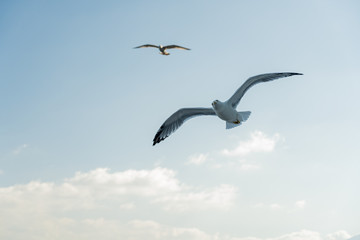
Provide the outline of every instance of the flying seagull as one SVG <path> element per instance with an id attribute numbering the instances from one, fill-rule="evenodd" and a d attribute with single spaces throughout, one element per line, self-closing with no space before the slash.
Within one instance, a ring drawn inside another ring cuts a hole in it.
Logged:
<path id="1" fill-rule="evenodd" d="M 165 55 L 169 55 L 171 54 L 167 52 L 166 49 L 173 49 L 173 48 L 177 49 L 190 50 L 189 48 L 181 47 L 183 46 L 174 45 L 170 45 L 164 46 L 160 45 L 158 46 L 150 44 L 146 44 L 144 45 L 140 45 L 142 46 L 135 47 L 135 49 L 140 48 L 145 48 L 149 47 L 158 48 L 160 50 L 160 54 Z"/>
<path id="2" fill-rule="evenodd" d="M 304 75 L 301 73 L 284 72 L 282 73 L 271 73 L 263 74 L 251 77 L 245 81 L 227 101 L 223 102 L 216 100 L 212 102 L 212 108 L 182 108 L 174 113 L 162 124 L 160 128 L 157 132 L 153 140 L 153 146 L 158 143 L 159 143 L 169 136 L 179 128 L 184 122 L 193 117 L 204 115 L 217 115 L 218 117 L 226 122 L 226 129 L 234 128 L 235 127 L 241 125 L 241 123 L 247 120 L 251 113 L 250 111 L 237 112 L 236 108 L 242 98 L 248 89 L 257 84 L 262 82 L 266 82 L 281 78 L 287 77 L 295 75 Z"/>

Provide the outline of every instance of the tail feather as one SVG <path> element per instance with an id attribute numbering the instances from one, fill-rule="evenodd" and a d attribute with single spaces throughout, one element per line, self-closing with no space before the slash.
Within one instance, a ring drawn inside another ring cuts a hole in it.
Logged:
<path id="1" fill-rule="evenodd" d="M 239 119 L 241 119 L 241 123 L 242 122 L 246 121 L 249 117 L 251 113 L 251 111 L 246 111 L 242 112 L 238 112 Z"/>
<path id="2" fill-rule="evenodd" d="M 245 111 L 243 112 L 238 112 L 238 115 L 239 123 L 226 122 L 226 129 L 229 129 L 234 128 L 241 125 L 243 121 L 244 123 L 249 117 L 251 113 L 250 111 Z"/>
<path id="3" fill-rule="evenodd" d="M 226 122 L 226 129 L 229 129 L 234 128 L 241 125 L 241 122 L 237 124 L 229 122 Z"/>

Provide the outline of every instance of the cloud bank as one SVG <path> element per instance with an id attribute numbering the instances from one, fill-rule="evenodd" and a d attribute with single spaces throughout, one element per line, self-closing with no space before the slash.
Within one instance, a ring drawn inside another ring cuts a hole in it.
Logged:
<path id="1" fill-rule="evenodd" d="M 236 187 L 229 185 L 221 185 L 211 188 L 201 188 L 184 184 L 176 177 L 176 173 L 170 169 L 158 167 L 150 170 L 130 170 L 119 172 L 111 172 L 106 168 L 100 168 L 87 172 L 77 172 L 73 177 L 66 179 L 59 183 L 35 181 L 24 184 L 0 188 L 0 239 L 20 240 L 24 239 L 37 240 L 57 239 L 78 240 L 113 240 L 117 239 L 134 240 L 250 240 L 345 240 L 350 236 L 347 232 L 341 231 L 323 236 L 316 232 L 304 230 L 272 238 L 241 237 L 231 236 L 221 233 L 209 233 L 195 227 L 174 226 L 162 223 L 153 219 L 140 219 L 143 215 L 136 217 L 132 213 L 139 209 L 144 210 L 155 209 L 155 212 L 162 211 L 172 216 L 187 211 L 193 214 L 202 210 L 221 211 L 230 209 L 233 205 L 236 197 Z M 302 205 L 301 200 L 297 205 Z"/>
<path id="2" fill-rule="evenodd" d="M 117 202 L 116 208 L 130 209 L 137 206 L 133 203 L 138 200 L 144 200 L 147 205 L 156 205 L 164 210 L 171 211 L 205 210 L 209 208 L 223 209 L 227 209 L 233 204 L 236 194 L 236 188 L 229 185 L 220 185 L 211 189 L 201 189 L 181 183 L 175 176 L 175 172 L 169 169 L 157 167 L 151 170 L 129 170 L 122 172 L 110 173 L 110 170 L 106 168 L 99 168 L 92 171 L 83 173 L 81 172 L 76 173 L 74 177 L 64 180 L 63 183 L 57 184 L 50 182 L 33 181 L 27 184 L 21 185 L 16 185 L 4 188 L 0 188 L 0 205 L 13 207 L 15 211 L 51 211 L 51 209 L 66 210 L 92 209 L 105 208 L 110 201 Z"/>

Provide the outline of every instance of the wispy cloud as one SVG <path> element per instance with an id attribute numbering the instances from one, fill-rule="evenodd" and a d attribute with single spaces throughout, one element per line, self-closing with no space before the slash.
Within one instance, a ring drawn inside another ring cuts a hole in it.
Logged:
<path id="1" fill-rule="evenodd" d="M 304 200 L 300 200 L 295 202 L 295 206 L 298 208 L 304 208 L 306 204 L 306 201 Z"/>
<path id="2" fill-rule="evenodd" d="M 266 136 L 263 132 L 259 131 L 255 131 L 255 132 L 251 134 L 251 136 L 250 140 L 246 141 L 240 141 L 238 145 L 238 146 L 231 150 L 225 149 L 221 152 L 225 155 L 228 156 L 238 156 L 243 157 L 248 155 L 252 153 L 261 152 L 272 152 L 275 148 L 276 144 L 279 140 L 281 135 L 277 134 L 276 134 L 272 137 L 270 137 Z"/>
<path id="3" fill-rule="evenodd" d="M 174 211 L 180 212 L 192 209 L 193 210 L 218 209 L 226 210 L 233 206 L 236 195 L 237 189 L 233 186 L 225 184 L 215 188 L 216 189 L 205 190 L 198 192 L 187 192 L 176 194 L 169 195 L 162 197 L 157 198 L 156 201 L 164 204 L 165 210 Z"/>
<path id="4" fill-rule="evenodd" d="M 244 171 L 249 171 L 256 170 L 260 168 L 260 166 L 259 164 L 249 163 L 243 160 L 244 161 L 238 161 L 232 162 L 234 161 L 226 162 L 218 162 L 211 165 L 212 168 L 218 168 L 216 169 L 226 168 L 230 168 L 235 170 Z"/>
<path id="5" fill-rule="evenodd" d="M 200 165 L 204 164 L 208 159 L 209 154 L 204 154 L 200 153 L 202 154 L 195 154 L 190 156 L 188 160 L 187 164 Z"/>
<path id="6" fill-rule="evenodd" d="M 289 213 L 295 213 L 297 209 L 304 209 L 306 205 L 306 201 L 304 200 L 298 200 L 300 201 L 296 201 L 293 205 L 287 204 L 281 203 L 283 204 L 275 203 L 265 203 L 261 202 L 253 205 L 253 208 L 268 210 L 283 210 Z"/>
<path id="7" fill-rule="evenodd" d="M 231 150 L 227 149 L 224 149 L 219 152 L 213 153 L 208 153 L 194 154 L 189 157 L 186 163 L 188 165 L 204 165 L 208 166 L 212 168 L 229 168 L 238 170 L 243 171 L 250 171 L 259 169 L 262 166 L 258 163 L 254 162 L 250 162 L 248 159 L 250 155 L 255 153 L 262 152 L 271 152 L 275 150 L 275 147 L 279 140 L 281 139 L 280 134 L 276 134 L 271 137 L 269 137 L 264 133 L 260 131 L 255 131 L 250 135 L 250 139 L 244 141 L 240 141 L 237 147 Z M 223 159 L 225 155 L 227 158 Z"/>
<path id="8" fill-rule="evenodd" d="M 12 152 L 14 155 L 18 155 L 22 152 L 27 148 L 30 146 L 27 144 L 23 144 L 17 147 L 17 148 L 12 151 Z"/>
<path id="9" fill-rule="evenodd" d="M 260 166 L 256 164 L 242 163 L 239 168 L 239 169 L 244 171 L 255 170 L 260 168 Z"/>
<path id="10" fill-rule="evenodd" d="M 275 203 L 271 204 L 270 203 L 270 208 L 273 210 L 277 210 L 282 208 L 283 207 L 279 204 Z"/>

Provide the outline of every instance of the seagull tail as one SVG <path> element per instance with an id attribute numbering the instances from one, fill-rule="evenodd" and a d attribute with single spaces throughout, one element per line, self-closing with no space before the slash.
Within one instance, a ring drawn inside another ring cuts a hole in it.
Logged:
<path id="1" fill-rule="evenodd" d="M 246 121 L 249 117 L 251 113 L 251 111 L 245 111 L 241 112 L 238 112 L 238 118 L 241 119 L 241 123 L 242 122 Z"/>
<path id="2" fill-rule="evenodd" d="M 229 122 L 226 122 L 226 129 L 231 129 L 241 125 L 241 122 L 237 124 Z"/>
<path id="3" fill-rule="evenodd" d="M 245 111 L 243 112 L 238 112 L 238 122 L 233 122 L 235 123 L 230 122 L 226 122 L 226 129 L 229 129 L 234 128 L 241 125 L 242 123 L 242 122 L 246 121 L 249 117 L 251 113 L 250 111 Z"/>

